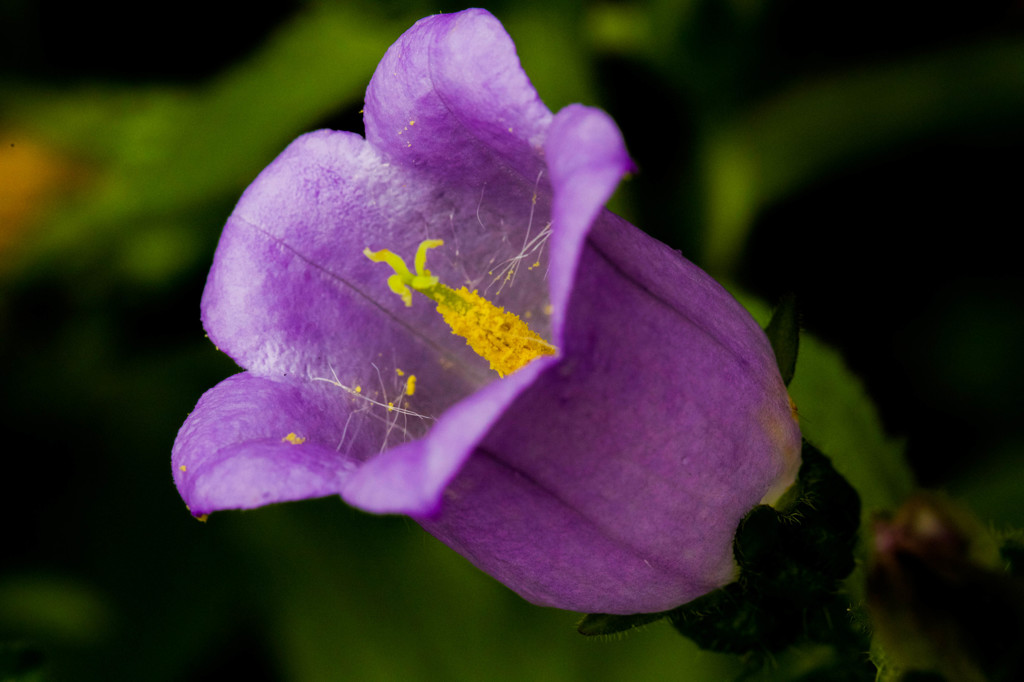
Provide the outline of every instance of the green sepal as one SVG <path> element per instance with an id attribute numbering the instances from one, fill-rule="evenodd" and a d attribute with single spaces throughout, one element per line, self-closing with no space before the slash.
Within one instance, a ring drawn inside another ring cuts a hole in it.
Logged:
<path id="1" fill-rule="evenodd" d="M 857 493 L 818 450 L 805 441 L 798 481 L 780 510 L 760 504 L 741 521 L 734 543 L 734 556 L 740 568 L 739 580 L 669 612 L 669 620 L 676 629 L 706 649 L 725 653 L 763 655 L 779 651 L 796 643 L 817 641 L 836 644 L 838 639 L 855 649 L 863 645 L 859 634 L 849 629 L 845 602 L 838 597 L 841 581 L 855 568 L 853 555 L 860 519 L 860 502 Z"/>
<path id="2" fill-rule="evenodd" d="M 587 614 L 578 622 L 577 629 L 580 634 L 587 636 L 606 636 L 624 633 L 658 621 L 666 617 L 667 611 L 658 613 L 623 615 L 605 614 Z"/>
<path id="3" fill-rule="evenodd" d="M 795 373 L 796 364 L 799 347 L 799 319 L 795 295 L 787 294 L 782 299 L 773 313 L 765 331 L 774 352 L 779 370 L 785 385 L 789 385 Z"/>
<path id="4" fill-rule="evenodd" d="M 779 651 L 792 641 L 792 627 L 780 622 L 774 613 L 753 600 L 748 586 L 740 581 L 725 586 L 674 610 L 670 617 L 670 622 L 676 630 L 690 639 L 701 648 L 706 650 L 739 655 L 761 650 L 769 652 Z"/>
<path id="5" fill-rule="evenodd" d="M 590 614 L 579 623 L 578 630 L 583 635 L 608 635 L 622 633 L 667 617 L 675 629 L 694 641 L 699 647 L 716 652 L 765 657 L 800 642 L 825 642 L 862 661 L 867 644 L 862 632 L 851 626 L 846 610 L 849 603 L 840 597 L 840 583 L 854 568 L 853 553 L 860 521 L 860 500 L 855 490 L 834 468 L 828 458 L 805 441 L 797 484 L 779 504 L 781 510 L 762 504 L 751 510 L 739 525 L 733 546 L 734 556 L 740 568 L 739 580 L 667 612 L 621 616 Z M 869 666 L 853 672 L 857 680 L 870 672 Z"/>

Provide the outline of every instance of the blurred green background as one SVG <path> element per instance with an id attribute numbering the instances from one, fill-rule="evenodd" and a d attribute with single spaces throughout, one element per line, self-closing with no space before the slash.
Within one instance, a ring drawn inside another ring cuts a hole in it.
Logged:
<path id="1" fill-rule="evenodd" d="M 177 429 L 202 392 L 237 369 L 204 338 L 197 306 L 221 226 L 247 183 L 296 135 L 322 126 L 361 132 L 362 93 L 381 54 L 416 18 L 465 8 L 445 2 L 127 3 L 2 0 L 0 9 L 0 409 L 4 455 L 0 489 L 5 521 L 0 546 L 0 679 L 117 680 L 218 680 L 233 674 L 251 680 L 517 680 L 728 679 L 738 668 L 729 657 L 700 653 L 662 624 L 620 640 L 591 641 L 574 634 L 575 615 L 530 606 L 404 519 L 366 516 L 330 499 L 214 516 L 205 526 L 190 518 L 170 481 L 169 452 Z M 1024 280 L 1012 236 L 1023 226 L 1024 6 L 1019 0 L 942 6 L 925 2 L 835 4 L 801 0 L 543 1 L 486 3 L 515 39 L 525 68 L 553 111 L 575 100 L 602 107 L 616 116 L 640 170 L 615 197 L 613 207 L 726 282 L 758 311 L 789 290 L 798 295 L 809 334 L 792 389 L 806 435 L 831 453 L 873 509 L 894 505 L 911 485 L 900 456 L 904 451 L 919 483 L 953 492 L 994 526 L 1024 525 L 1024 430 L 1019 387 L 1024 379 Z"/>

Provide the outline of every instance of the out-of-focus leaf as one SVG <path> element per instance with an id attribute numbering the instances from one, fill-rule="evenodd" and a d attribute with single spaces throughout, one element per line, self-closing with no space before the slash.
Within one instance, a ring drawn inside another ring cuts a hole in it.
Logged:
<path id="1" fill-rule="evenodd" d="M 45 656 L 40 650 L 24 642 L 0 642 L 0 679 L 4 682 L 43 682 L 48 678 L 45 674 Z"/>
<path id="2" fill-rule="evenodd" d="M 585 35 L 584 30 L 575 14 L 578 10 L 574 3 L 557 2 L 544 5 L 510 5 L 507 12 L 497 13 L 499 18 L 514 40 L 524 68 L 545 104 L 554 112 L 571 103 L 581 102 L 593 105 L 597 100 L 592 61 L 588 52 L 581 48 Z"/>
<path id="3" fill-rule="evenodd" d="M 801 83 L 723 124 L 704 140 L 703 159 L 707 185 L 706 250 L 702 261 L 714 274 L 727 274 L 734 266 L 755 215 L 762 207 L 854 161 L 913 142 L 940 131 L 964 129 L 1024 115 L 1024 42 L 1011 41 L 959 47 L 899 62 L 888 62 L 846 73 L 830 75 L 818 81 Z"/>
<path id="4" fill-rule="evenodd" d="M 345 508 L 336 498 L 266 508 L 255 514 L 213 515 L 208 525 L 230 524 L 232 536 L 246 535 L 252 562 L 264 571 L 266 580 L 255 583 L 276 648 L 286 679 L 397 679 L 428 682 L 439 679 L 513 681 L 528 679 L 586 680 L 661 679 L 685 670 L 687 680 L 732 680 L 739 671 L 738 662 L 726 656 L 701 652 L 665 624 L 650 625 L 642 634 L 597 645 L 573 633 L 574 614 L 531 606 L 405 519 L 373 517 Z"/>
<path id="5" fill-rule="evenodd" d="M 949 488 L 951 493 L 964 502 L 981 518 L 991 521 L 999 527 L 1005 524 L 1017 528 L 1024 528 L 1024 507 L 1021 503 L 1021 492 L 1024 488 L 1024 443 L 1018 441 L 1009 443 L 1005 448 L 996 453 L 979 467 L 974 467 L 964 475 L 951 482 Z"/>
<path id="6" fill-rule="evenodd" d="M 7 123 L 98 164 L 100 179 L 85 198 L 51 217 L 35 245 L 35 253 L 22 256 L 31 262 L 44 255 L 74 252 L 78 267 L 90 268 L 122 249 L 124 236 L 147 230 L 155 220 L 164 228 L 170 222 L 183 232 L 197 230 L 193 221 L 196 208 L 223 201 L 227 206 L 255 176 L 290 140 L 333 112 L 358 105 L 375 66 L 388 46 L 416 17 L 381 18 L 365 5 L 319 4 L 311 5 L 278 31 L 262 50 L 211 82 L 193 88 L 89 86 L 71 90 L 48 90 L 26 85 L 5 87 L 0 97 Z M 140 249 L 137 240 L 123 248 Z M 126 260 L 115 255 L 114 262 Z"/>
<path id="7" fill-rule="evenodd" d="M 108 602 L 96 588 L 79 580 L 59 575 L 9 575 L 0 580 L 0 631 L 21 633 L 72 644 L 95 644 L 110 636 L 113 624 Z"/>

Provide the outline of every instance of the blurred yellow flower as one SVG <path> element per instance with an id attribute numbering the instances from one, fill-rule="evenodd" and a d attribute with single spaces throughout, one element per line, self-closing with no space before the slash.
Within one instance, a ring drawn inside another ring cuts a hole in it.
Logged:
<path id="1" fill-rule="evenodd" d="M 0 131 L 0 253 L 7 253 L 40 213 L 53 204 L 52 200 L 78 186 L 82 177 L 82 167 L 56 150 L 32 139 L 24 133 L 9 131 Z"/>

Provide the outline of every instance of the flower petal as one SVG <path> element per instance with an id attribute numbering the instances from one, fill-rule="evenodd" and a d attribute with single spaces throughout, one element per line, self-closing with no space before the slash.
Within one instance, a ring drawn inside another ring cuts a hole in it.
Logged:
<path id="1" fill-rule="evenodd" d="M 479 441 L 512 401 L 548 366 L 558 361 L 555 357 L 539 358 L 508 377 L 490 384 L 446 411 L 426 437 L 380 454 L 364 464 L 347 482 L 342 494 L 347 503 L 374 513 L 402 513 L 421 519 L 430 519 L 440 512 L 443 492 L 471 455 Z"/>
<path id="2" fill-rule="evenodd" d="M 568 301 L 583 243 L 598 215 L 605 213 L 604 205 L 612 195 L 624 175 L 636 169 L 627 152 L 621 134 L 614 122 L 605 112 L 580 105 L 569 105 L 557 114 L 548 133 L 544 148 L 554 193 L 552 209 L 552 265 L 549 276 L 550 301 L 555 311 L 563 311 Z M 553 321 L 554 338 L 561 338 L 561 321 L 565 317 L 559 313 Z"/>
<path id="3" fill-rule="evenodd" d="M 533 602 L 570 609 L 621 614 L 670 608 L 719 586 L 734 576 L 730 541 L 746 510 L 793 479 L 799 462 L 799 433 L 767 341 L 749 315 L 709 277 L 676 253 L 601 208 L 632 164 L 616 125 L 602 112 L 573 104 L 554 117 L 538 99 L 501 24 L 482 9 L 419 21 L 388 50 L 369 87 L 365 111 L 367 138 L 324 130 L 298 138 L 247 190 L 226 226 L 203 298 L 203 319 L 212 340 L 251 372 L 230 378 L 206 394 L 179 434 L 173 453 L 175 481 L 194 513 L 337 493 L 366 511 L 409 513 L 434 534 Z M 409 309 L 387 286 L 387 272 L 361 256 L 364 248 L 392 250 L 408 259 L 424 239 L 443 239 L 446 245 L 431 252 L 430 271 L 451 287 L 466 285 L 523 317 L 559 350 L 500 380 L 439 319 L 430 303 L 418 300 Z M 415 391 L 403 381 L 405 374 L 416 374 Z"/>
<path id="4" fill-rule="evenodd" d="M 392 46 L 381 61 L 368 88 L 364 115 L 367 141 L 402 164 L 435 173 L 451 182 L 478 184 L 496 177 L 497 166 L 506 166 L 532 183 L 537 171 L 536 156 L 552 115 L 541 101 L 518 61 L 514 44 L 498 20 L 483 9 L 474 9 L 454 14 L 430 16 L 419 21 Z"/>
<path id="5" fill-rule="evenodd" d="M 419 518 L 429 518 L 439 513 L 442 493 L 464 464 L 488 429 L 521 391 L 525 389 L 544 368 L 559 360 L 538 361 L 500 382 L 493 383 L 448 410 L 421 442 L 410 443 L 372 459 L 349 482 L 343 495 L 348 503 L 376 513 L 404 513 Z M 559 164 L 548 169 L 553 191 L 554 254 L 548 274 L 554 302 L 554 287 L 559 286 L 561 300 L 567 299 L 578 255 L 586 235 L 623 174 L 634 168 L 616 126 L 604 112 L 576 105 L 563 110 L 554 118 L 547 144 L 548 160 Z M 459 25 L 481 26 L 490 32 L 497 23 L 490 15 L 471 12 L 458 15 L 458 23 L 445 16 L 420 23 L 389 52 L 394 58 L 418 62 L 408 54 L 407 45 L 433 47 L 438 43 L 434 33 L 443 35 L 445 41 L 463 46 L 468 42 L 470 55 L 477 44 L 471 40 L 460 42 Z M 551 320 L 557 325 L 562 307 L 556 307 Z M 377 73 L 386 72 L 387 57 Z M 532 88 L 523 74 L 524 87 Z"/>
<path id="6" fill-rule="evenodd" d="M 645 529 L 629 529 L 627 518 L 610 533 L 588 517 L 588 509 L 580 509 L 523 472 L 508 466 L 490 450 L 479 448 L 446 492 L 444 511 L 436 520 L 419 520 L 423 527 L 482 569 L 535 604 L 582 612 L 617 613 L 655 612 L 678 605 L 703 584 L 705 592 L 729 581 L 733 575 L 732 566 L 719 567 L 719 573 L 683 575 L 683 590 L 675 562 L 667 564 L 622 540 L 622 536 Z M 690 548 L 679 546 L 678 551 L 684 555 Z"/>
<path id="7" fill-rule="evenodd" d="M 334 374 L 353 385 L 375 381 L 373 365 L 383 349 L 402 348 L 402 356 L 386 359 L 416 372 L 459 349 L 442 324 L 439 328 L 429 304 L 406 310 L 384 284 L 387 274 L 361 255 L 364 248 L 372 245 L 415 249 L 417 233 L 408 228 L 420 224 L 430 205 L 424 194 L 430 190 L 407 181 L 358 136 L 321 130 L 298 138 L 263 172 L 244 194 L 224 230 L 202 300 L 204 325 L 215 344 L 254 374 L 328 379 Z M 443 376 L 431 376 L 429 383 L 457 380 L 457 372 L 445 372 Z"/>
<path id="8" fill-rule="evenodd" d="M 742 357 L 627 278 L 590 245 L 583 256 L 569 308 L 561 363 L 548 369 L 501 415 L 459 477 L 451 484 L 441 516 L 424 527 L 532 601 L 574 610 L 610 613 L 653 612 L 675 607 L 733 579 L 731 542 L 740 518 L 785 476 L 799 446 L 799 434 L 781 389 L 767 395 L 749 357 Z"/>
<path id="9" fill-rule="evenodd" d="M 179 432 L 172 453 L 172 469 L 178 489 L 193 515 L 200 516 L 217 510 L 252 508 L 272 503 L 338 494 L 357 463 L 337 452 L 331 441 L 337 439 L 339 417 L 344 424 L 344 416 L 338 408 L 325 410 L 324 405 L 296 387 L 241 372 L 225 380 L 204 395 Z"/>
<path id="10" fill-rule="evenodd" d="M 503 414 L 449 490 L 441 516 L 423 526 L 532 601 L 580 611 L 626 613 L 665 610 L 694 598 L 733 579 L 732 539 L 742 515 L 766 495 L 794 480 L 799 461 L 800 436 L 766 338 L 744 309 L 714 281 L 675 252 L 613 216 L 603 212 L 585 240 L 567 304 L 559 365 L 547 368 Z M 514 501 L 502 500 L 501 489 Z"/>

